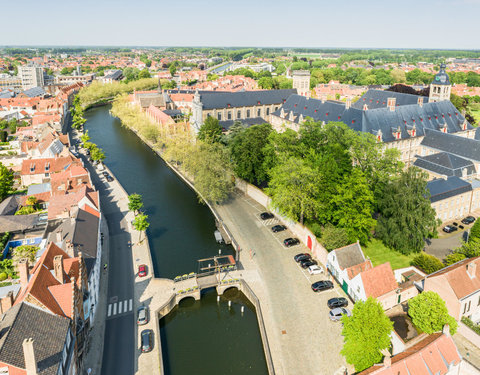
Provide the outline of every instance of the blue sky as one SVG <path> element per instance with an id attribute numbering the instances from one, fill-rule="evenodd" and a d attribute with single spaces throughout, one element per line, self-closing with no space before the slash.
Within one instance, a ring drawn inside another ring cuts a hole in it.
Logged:
<path id="1" fill-rule="evenodd" d="M 2 31 L 0 35 L 0 45 L 86 45 L 205 46 L 344 47 L 365 48 L 441 48 L 480 49 L 480 27 L 478 21 L 480 10 L 480 0 L 406 0 L 396 1 L 382 0 L 305 0 L 297 1 L 245 0 L 239 1 L 195 0 L 24 0 L 6 2 L 2 6 Z"/>

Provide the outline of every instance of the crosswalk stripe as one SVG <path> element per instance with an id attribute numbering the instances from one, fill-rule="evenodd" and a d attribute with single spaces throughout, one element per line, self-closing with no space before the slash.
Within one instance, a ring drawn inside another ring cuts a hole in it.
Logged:
<path id="1" fill-rule="evenodd" d="M 107 316 L 110 317 L 111 315 L 112 306 L 110 303 L 108 306 L 108 311 Z"/>
<path id="2" fill-rule="evenodd" d="M 121 300 L 118 304 L 118 314 L 121 314 L 122 312 L 122 304 Z"/>
<path id="3" fill-rule="evenodd" d="M 114 303 L 113 308 L 113 315 L 116 315 L 117 313 L 117 303 Z"/>
<path id="4" fill-rule="evenodd" d="M 133 301 L 131 298 L 129 301 L 129 311 L 132 311 L 133 305 Z"/>
<path id="5" fill-rule="evenodd" d="M 125 300 L 124 303 L 124 310 L 123 308 L 124 312 L 127 312 L 127 308 L 128 300 Z"/>

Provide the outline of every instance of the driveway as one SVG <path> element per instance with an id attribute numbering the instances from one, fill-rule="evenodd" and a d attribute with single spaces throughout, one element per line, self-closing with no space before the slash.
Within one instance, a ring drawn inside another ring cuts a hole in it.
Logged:
<path id="1" fill-rule="evenodd" d="M 330 322 L 328 312 L 327 299 L 346 295 L 337 284 L 333 290 L 315 293 L 311 289 L 311 282 L 330 278 L 327 274 L 311 276 L 292 259 L 295 254 L 309 251 L 304 245 L 297 245 L 286 249 L 281 242 L 286 238 L 295 236 L 287 230 L 276 234 L 271 231 L 272 226 L 279 223 L 278 219 L 261 220 L 258 215 L 266 209 L 241 193 L 236 193 L 230 201 L 216 208 L 229 229 L 240 244 L 241 248 L 240 261 L 248 273 L 258 273 L 257 280 L 245 278 L 260 299 L 275 368 L 277 374 L 332 374 L 345 365 L 345 359 L 339 354 L 343 346 L 342 324 Z M 351 302 L 348 308 L 352 309 Z"/>
<path id="2" fill-rule="evenodd" d="M 462 240 L 466 239 L 467 234 L 466 230 L 461 232 L 456 232 L 453 234 L 447 235 L 440 238 L 432 239 L 428 240 L 425 251 L 429 254 L 433 255 L 440 259 L 444 259 L 453 250 L 461 246 L 462 244 Z"/>

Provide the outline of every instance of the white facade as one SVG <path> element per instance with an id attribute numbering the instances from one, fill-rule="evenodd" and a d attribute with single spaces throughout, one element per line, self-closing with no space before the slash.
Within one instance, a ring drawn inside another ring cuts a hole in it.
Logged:
<path id="1" fill-rule="evenodd" d="M 18 67 L 18 76 L 21 78 L 23 91 L 35 87 L 44 87 L 44 80 L 43 67 L 36 65 L 26 65 Z"/>

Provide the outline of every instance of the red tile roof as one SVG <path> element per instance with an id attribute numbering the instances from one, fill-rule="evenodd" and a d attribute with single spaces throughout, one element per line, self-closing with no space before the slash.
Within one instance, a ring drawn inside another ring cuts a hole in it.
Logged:
<path id="1" fill-rule="evenodd" d="M 384 263 L 361 273 L 362 282 L 363 282 L 365 293 L 367 297 L 372 297 L 377 298 L 385 294 L 398 288 L 398 284 L 395 279 L 394 274 L 391 267 L 389 262 Z"/>
<path id="2" fill-rule="evenodd" d="M 87 198 L 98 210 L 99 208 L 99 199 L 98 192 L 93 190 L 89 186 L 85 185 L 81 185 L 77 190 L 71 191 L 54 192 L 54 194 L 50 202 L 48 209 L 48 218 L 53 219 L 58 217 L 62 215 L 65 211 L 69 211 L 73 206 L 78 205 L 83 198 Z"/>
<path id="3" fill-rule="evenodd" d="M 365 262 L 346 268 L 347 276 L 348 276 L 350 280 L 360 273 L 368 270 L 373 268 L 373 266 L 369 258 Z"/>
<path id="4" fill-rule="evenodd" d="M 73 156 L 67 156 L 65 157 L 50 158 L 34 159 L 28 159 L 23 161 L 22 164 L 21 175 L 31 175 L 49 173 L 55 173 L 60 172 L 66 168 L 70 164 L 74 163 L 81 166 L 81 161 Z M 47 166 L 50 168 L 47 170 Z"/>
<path id="5" fill-rule="evenodd" d="M 62 310 L 65 316 L 70 317 L 68 318 L 73 318 L 72 312 L 73 304 L 72 298 L 73 294 L 72 286 L 71 282 L 66 284 L 55 285 L 48 287 L 48 290 L 52 295 Z"/>

